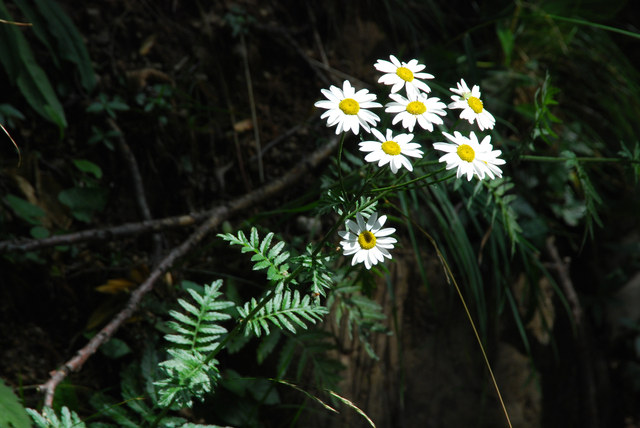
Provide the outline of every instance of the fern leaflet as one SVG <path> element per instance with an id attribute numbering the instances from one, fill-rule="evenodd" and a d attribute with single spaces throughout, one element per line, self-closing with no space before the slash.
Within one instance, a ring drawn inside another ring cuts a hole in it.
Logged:
<path id="1" fill-rule="evenodd" d="M 254 314 L 252 318 L 246 320 L 245 331 L 245 335 L 250 335 L 252 333 L 259 337 L 264 332 L 267 336 L 270 332 L 269 323 L 274 324 L 277 328 L 282 330 L 286 329 L 295 334 L 298 328 L 307 329 L 306 321 L 313 323 L 320 320 L 328 312 L 326 308 L 312 303 L 309 294 L 301 299 L 300 294 L 296 289 L 293 293 L 288 289 L 282 293 L 275 294 L 265 305 Z M 237 308 L 242 318 L 246 318 L 259 304 L 254 298 L 242 308 Z"/>
<path id="2" fill-rule="evenodd" d="M 305 254 L 303 254 L 295 258 L 295 261 L 303 267 L 303 273 L 300 282 L 311 281 L 311 287 L 310 291 L 312 295 L 317 296 L 321 295 L 326 298 L 326 290 L 330 289 L 334 283 L 333 272 L 331 272 L 327 266 L 330 266 L 331 257 L 327 256 L 321 257 L 313 255 L 313 245 L 309 244 L 306 248 Z"/>
<path id="3" fill-rule="evenodd" d="M 266 275 L 268 280 L 277 282 L 277 292 L 281 291 L 284 286 L 284 282 L 289 275 L 289 265 L 285 262 L 290 256 L 289 252 L 283 251 L 285 243 L 281 241 L 269 248 L 274 236 L 273 232 L 268 233 L 260 242 L 258 230 L 254 227 L 250 232 L 249 238 L 240 230 L 236 236 L 230 233 L 224 234 L 219 234 L 218 236 L 234 245 L 241 245 L 241 253 L 253 252 L 254 254 L 250 259 L 254 263 L 253 270 L 260 270 L 267 269 Z M 289 283 L 295 283 L 295 281 L 290 279 Z"/>
<path id="4" fill-rule="evenodd" d="M 36 410 L 27 408 L 26 410 L 38 427 L 43 428 L 85 428 L 86 425 L 75 412 L 71 411 L 65 406 L 63 406 L 60 412 L 60 417 L 57 416 L 54 410 L 49 407 L 43 408 L 42 413 L 37 412 Z"/>

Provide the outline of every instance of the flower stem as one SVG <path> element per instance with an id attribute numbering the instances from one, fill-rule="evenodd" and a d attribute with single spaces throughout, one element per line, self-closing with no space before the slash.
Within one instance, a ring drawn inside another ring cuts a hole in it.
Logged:
<path id="1" fill-rule="evenodd" d="M 339 144 L 337 162 L 338 171 L 340 186 L 345 203 L 348 201 L 348 196 L 344 186 L 344 181 L 341 164 L 343 149 L 346 133 L 342 133 L 341 138 Z"/>
<path id="2" fill-rule="evenodd" d="M 438 170 L 421 176 L 403 183 L 389 186 L 385 187 L 375 188 L 371 190 L 376 192 L 380 191 L 395 190 L 402 188 L 419 181 L 432 176 L 441 172 L 445 171 L 445 167 Z M 437 180 L 427 184 L 434 184 L 439 182 L 448 180 L 448 179 L 456 176 L 455 172 L 454 174 L 445 177 Z"/>
<path id="3" fill-rule="evenodd" d="M 528 155 L 523 155 L 518 158 L 521 160 L 537 162 L 562 162 L 570 160 L 575 160 L 579 162 L 601 162 L 636 163 L 640 163 L 640 160 L 621 158 L 592 157 L 577 157 L 573 158 L 559 157 L 548 156 Z"/>

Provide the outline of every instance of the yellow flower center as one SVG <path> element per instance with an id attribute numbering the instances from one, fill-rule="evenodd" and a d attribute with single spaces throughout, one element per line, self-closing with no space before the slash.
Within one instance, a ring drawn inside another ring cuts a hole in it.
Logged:
<path id="1" fill-rule="evenodd" d="M 405 67 L 401 67 L 397 68 L 396 73 L 399 77 L 405 81 L 410 82 L 414 79 L 414 75 L 413 75 L 412 71 Z"/>
<path id="2" fill-rule="evenodd" d="M 385 141 L 382 145 L 381 147 L 384 152 L 389 155 L 395 156 L 401 153 L 401 149 L 399 145 L 399 144 L 394 141 Z"/>
<path id="3" fill-rule="evenodd" d="M 358 238 L 358 242 L 362 249 L 368 250 L 373 248 L 376 244 L 376 238 L 372 232 L 368 231 L 364 231 L 359 234 Z"/>
<path id="4" fill-rule="evenodd" d="M 467 99 L 468 106 L 469 105 L 473 111 L 477 114 L 481 113 L 483 110 L 483 104 L 481 100 L 475 97 L 472 96 Z"/>
<path id="5" fill-rule="evenodd" d="M 345 114 L 350 115 L 355 115 L 358 113 L 360 108 L 359 103 L 355 100 L 351 98 L 346 98 L 339 102 L 339 107 Z"/>
<path id="6" fill-rule="evenodd" d="M 461 144 L 463 145 L 459 145 L 457 149 L 457 153 L 461 160 L 468 162 L 472 162 L 475 158 L 475 153 L 472 147 L 466 144 Z"/>
<path id="7" fill-rule="evenodd" d="M 426 112 L 427 109 L 423 102 L 417 101 L 411 101 L 406 107 L 406 111 L 413 115 L 420 115 Z"/>

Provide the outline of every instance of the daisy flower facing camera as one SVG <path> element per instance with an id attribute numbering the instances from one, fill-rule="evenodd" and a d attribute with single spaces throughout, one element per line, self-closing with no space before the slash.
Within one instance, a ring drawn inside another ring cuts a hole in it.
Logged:
<path id="1" fill-rule="evenodd" d="M 469 123 L 476 121 L 480 130 L 491 129 L 495 126 L 495 118 L 488 111 L 484 109 L 483 103 L 480 98 L 480 90 L 478 85 L 474 85 L 470 91 L 464 79 L 457 83 L 457 88 L 451 88 L 449 89 L 457 95 L 450 96 L 454 102 L 449 104 L 447 108 L 454 109 L 461 109 L 460 118 L 468 120 Z"/>
<path id="2" fill-rule="evenodd" d="M 446 170 L 457 168 L 457 179 L 466 174 L 469 182 L 475 173 L 481 180 L 487 175 L 492 179 L 502 176 L 502 171 L 497 165 L 505 164 L 505 160 L 497 158 L 501 154 L 501 150 L 494 150 L 490 142 L 490 136 L 487 136 L 479 143 L 474 131 L 470 133 L 470 138 L 465 137 L 456 130 L 453 136 L 445 132 L 442 134 L 454 143 L 437 142 L 433 144 L 435 149 L 446 152 L 438 161 L 447 163 Z"/>
<path id="3" fill-rule="evenodd" d="M 327 127 L 337 125 L 336 134 L 351 130 L 356 136 L 359 132 L 360 126 L 368 132 L 370 131 L 370 124 L 374 126 L 380 119 L 377 115 L 368 110 L 370 108 L 383 107 L 380 103 L 374 102 L 376 98 L 376 94 L 372 94 L 366 89 L 362 89 L 356 92 L 348 80 L 345 79 L 342 90 L 337 87 L 332 85 L 329 90 L 323 88 L 321 91 L 327 99 L 318 101 L 313 105 L 328 110 L 322 114 L 321 119 L 327 118 Z"/>
<path id="4" fill-rule="evenodd" d="M 433 131 L 433 124 L 443 124 L 443 120 L 439 117 L 446 115 L 445 109 L 446 105 L 434 96 L 429 98 L 424 94 L 411 88 L 407 92 L 407 98 L 397 94 L 392 94 L 388 95 L 396 102 L 391 102 L 386 105 L 385 112 L 390 113 L 397 113 L 392 122 L 392 125 L 402 121 L 402 126 L 412 132 L 416 122 L 425 130 Z"/>
<path id="5" fill-rule="evenodd" d="M 385 73 L 377 82 L 387 85 L 393 85 L 391 89 L 391 93 L 397 93 L 404 85 L 407 89 L 411 86 L 413 89 L 423 91 L 427 93 L 431 91 L 430 87 L 419 79 L 434 79 L 433 75 L 421 72 L 426 66 L 422 64 L 419 64 L 417 60 L 413 59 L 407 63 L 399 61 L 395 56 L 391 55 L 389 61 L 379 59 L 374 66 L 378 71 Z"/>
<path id="6" fill-rule="evenodd" d="M 346 221 L 347 230 L 338 232 L 340 236 L 344 240 L 339 243 L 343 247 L 344 255 L 353 255 L 352 265 L 363 262 L 368 269 L 387 258 L 391 259 L 392 257 L 388 250 L 393 248 L 397 240 L 388 236 L 395 232 L 395 228 L 382 228 L 387 218 L 385 215 L 378 218 L 378 214 L 374 212 L 366 222 L 361 212 L 356 214 L 356 221 L 348 220 Z"/>
<path id="7" fill-rule="evenodd" d="M 413 134 L 399 134 L 394 137 L 391 130 L 387 128 L 386 137 L 376 129 L 372 129 L 372 132 L 379 141 L 364 141 L 359 144 L 361 152 L 370 152 L 365 156 L 365 161 L 370 162 L 378 162 L 378 166 L 380 167 L 388 163 L 391 169 L 392 173 L 396 174 L 399 169 L 403 166 L 410 171 L 414 170 L 411 163 L 405 156 L 421 158 L 423 153 L 420 149 L 420 144 L 411 142 L 413 138 Z"/>

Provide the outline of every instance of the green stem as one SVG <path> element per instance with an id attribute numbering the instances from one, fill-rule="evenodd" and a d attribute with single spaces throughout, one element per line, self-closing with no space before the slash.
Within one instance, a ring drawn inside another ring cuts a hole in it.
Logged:
<path id="1" fill-rule="evenodd" d="M 592 157 L 577 157 L 573 158 L 559 157 L 548 156 L 528 155 L 523 155 L 518 158 L 521 160 L 537 162 L 564 162 L 570 160 L 575 160 L 581 162 L 603 162 L 632 163 L 640 163 L 640 160 L 621 158 Z"/>
<path id="2" fill-rule="evenodd" d="M 381 191 L 398 190 L 409 185 L 427 178 L 439 173 L 445 171 L 445 166 L 437 171 L 429 173 L 408 181 L 403 183 L 389 186 L 385 187 L 371 189 L 376 192 Z M 427 184 L 434 184 L 439 182 L 444 181 L 456 176 L 456 174 L 453 174 L 429 183 Z"/>
<path id="3" fill-rule="evenodd" d="M 338 171 L 340 186 L 345 203 L 349 200 L 344 186 L 344 181 L 341 164 L 343 149 L 346 133 L 342 133 L 341 138 L 339 144 L 337 162 Z"/>

